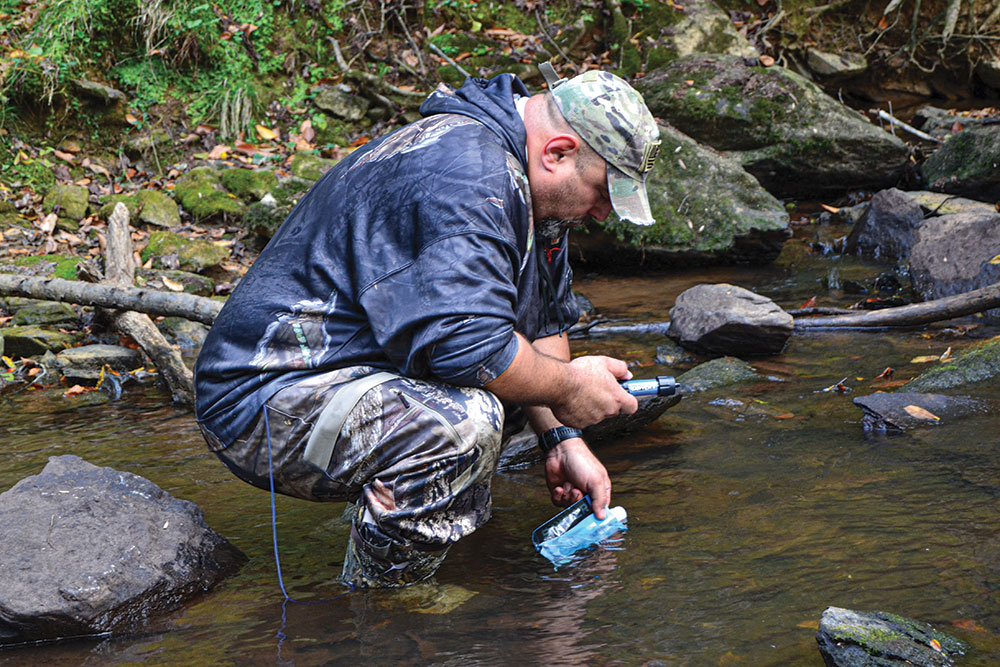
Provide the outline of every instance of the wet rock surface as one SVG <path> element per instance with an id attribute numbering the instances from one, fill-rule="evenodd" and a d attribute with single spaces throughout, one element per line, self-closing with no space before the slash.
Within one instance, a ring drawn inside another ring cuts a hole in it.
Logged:
<path id="1" fill-rule="evenodd" d="M 768 298 L 740 287 L 725 283 L 711 285 L 698 285 L 685 291 L 678 296 L 670 313 L 670 337 L 687 349 L 710 354 L 729 354 L 737 356 L 760 356 L 780 353 L 791 335 L 793 328 L 793 318 Z"/>
<path id="2" fill-rule="evenodd" d="M 237 570 L 247 557 L 205 524 L 200 510 L 193 503 L 175 498 L 151 482 L 137 475 L 91 464 L 75 456 L 52 457 L 41 473 L 24 479 L 0 496 L 0 533 L 5 537 L 0 566 L 0 643 L 7 644 L 103 633 L 128 633 L 143 628 L 160 615 L 174 609 Z"/>
<path id="3" fill-rule="evenodd" d="M 1000 375 L 1000 337 L 996 337 L 980 343 L 966 350 L 961 354 L 948 361 L 938 365 L 903 386 L 903 390 L 917 392 L 934 392 L 982 382 L 995 381 Z"/>
<path id="4" fill-rule="evenodd" d="M 900 189 L 892 188 L 875 193 L 865 213 L 853 227 L 846 241 L 846 252 L 867 254 L 886 260 L 904 259 L 909 256 L 914 240 L 916 229 L 923 223 L 924 215 L 921 206 Z"/>
<path id="5" fill-rule="evenodd" d="M 688 386 L 694 391 L 705 391 L 742 382 L 764 379 L 750 364 L 744 361 L 730 357 L 721 357 L 699 365 L 682 374 L 677 378 L 678 382 Z"/>
<path id="6" fill-rule="evenodd" d="M 985 412 L 989 408 L 985 401 L 964 397 L 956 397 L 939 394 L 908 392 L 892 393 L 878 392 L 853 399 L 853 403 L 861 408 L 864 412 L 862 423 L 865 430 L 894 433 L 898 433 L 914 428 L 940 425 L 971 414 Z"/>
<path id="7" fill-rule="evenodd" d="M 94 344 L 66 349 L 56 355 L 59 369 L 66 378 L 73 380 L 96 380 L 101 376 L 101 371 L 106 365 L 116 372 L 127 372 L 142 366 L 142 354 L 137 350 L 114 345 Z"/>
<path id="8" fill-rule="evenodd" d="M 964 643 L 924 623 L 881 611 L 863 612 L 829 606 L 822 615 L 816 639 L 827 667 L 902 667 L 909 665 L 928 667 L 946 667 L 955 664 L 954 658 L 963 654 L 967 650 Z"/>
<path id="9" fill-rule="evenodd" d="M 953 136 L 928 158 L 921 167 L 930 190 L 941 192 L 966 195 L 975 198 L 991 200 L 1000 198 L 1000 126 L 990 125 L 966 129 Z"/>

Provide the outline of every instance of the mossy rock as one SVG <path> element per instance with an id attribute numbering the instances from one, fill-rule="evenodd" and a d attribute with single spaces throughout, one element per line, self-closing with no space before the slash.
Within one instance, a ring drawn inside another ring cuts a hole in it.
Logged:
<path id="1" fill-rule="evenodd" d="M 259 200 L 278 186 L 278 180 L 273 171 L 265 169 L 256 169 L 230 168 L 222 171 L 220 177 L 222 185 L 230 192 L 236 195 L 246 202 L 254 202 Z"/>
<path id="2" fill-rule="evenodd" d="M 15 212 L 4 212 L 0 214 L 0 231 L 12 228 L 26 229 L 33 229 L 34 227 L 31 221 L 24 218 Z"/>
<path id="3" fill-rule="evenodd" d="M 1000 336 L 982 342 L 966 350 L 961 354 L 950 360 L 935 366 L 900 388 L 900 391 L 925 393 L 960 387 L 971 384 L 995 380 L 1000 374 Z"/>
<path id="4" fill-rule="evenodd" d="M 78 221 L 86 217 L 89 206 L 89 191 L 85 187 L 74 185 L 64 185 L 60 184 L 52 187 L 46 194 L 43 201 L 43 209 L 47 214 L 57 210 L 60 215 Z"/>
<path id="5" fill-rule="evenodd" d="M 661 150 L 653 171 L 647 177 L 646 185 L 655 224 L 645 228 L 623 221 L 613 213 L 606 221 L 591 225 L 592 234 L 572 234 L 575 254 L 583 255 L 580 263 L 613 269 L 631 265 L 675 267 L 682 265 L 715 262 L 765 264 L 774 260 L 789 234 L 789 216 L 782 203 L 769 193 L 733 159 L 705 148 L 673 128 L 660 126 Z"/>
<path id="6" fill-rule="evenodd" d="M 292 157 L 289 163 L 289 171 L 295 176 L 310 181 L 318 181 L 322 176 L 336 165 L 337 161 L 326 159 L 310 153 L 302 152 L 297 152 Z"/>
<path id="7" fill-rule="evenodd" d="M 105 366 L 121 373 L 126 373 L 143 365 L 142 353 L 137 350 L 113 345 L 99 344 L 91 344 L 64 350 L 57 355 L 57 364 L 60 370 L 65 377 L 72 380 L 94 381 L 99 379 Z"/>
<path id="8" fill-rule="evenodd" d="M 77 280 L 77 266 L 83 262 L 83 258 L 71 255 L 51 254 L 49 255 L 23 256 L 8 260 L 0 261 L 0 271 L 18 273 L 24 275 L 39 277 L 54 277 L 69 280 Z"/>
<path id="9" fill-rule="evenodd" d="M 168 194 L 159 190 L 144 189 L 132 194 L 105 195 L 101 197 L 101 206 L 98 212 L 99 217 L 106 220 L 110 218 L 116 204 L 120 202 L 127 206 L 132 224 L 141 223 L 153 226 L 167 228 L 180 226 L 180 217 L 178 205 Z"/>
<path id="10" fill-rule="evenodd" d="M 206 325 L 179 317 L 168 317 L 156 323 L 157 327 L 171 343 L 188 350 L 201 348 L 210 329 Z"/>
<path id="11" fill-rule="evenodd" d="M 229 256 L 229 249 L 202 239 L 190 239 L 168 231 L 155 231 L 150 236 L 148 243 L 141 256 L 144 263 L 151 259 L 155 268 L 172 268 L 164 265 L 164 256 L 176 256 L 178 266 L 185 270 L 196 272 L 200 272 L 210 268 L 216 267 Z"/>
<path id="12" fill-rule="evenodd" d="M 4 354 L 10 358 L 29 357 L 44 354 L 47 350 L 56 353 L 74 345 L 80 336 L 64 333 L 49 327 L 33 326 L 19 326 L 0 329 L 0 335 L 4 340 Z"/>
<path id="13" fill-rule="evenodd" d="M 664 119 L 695 140 L 731 154 L 772 193 L 778 196 L 815 195 L 820 192 L 840 192 L 860 188 L 892 187 L 900 177 L 909 152 L 904 142 L 824 93 L 816 84 L 785 68 L 756 66 L 737 56 L 697 55 L 680 59 L 635 81 L 653 114 Z"/>
<path id="14" fill-rule="evenodd" d="M 125 151 L 128 156 L 134 159 L 158 160 L 165 161 L 172 151 L 174 143 L 170 135 L 162 129 L 155 129 L 130 139 L 125 145 Z"/>
<path id="15" fill-rule="evenodd" d="M 271 193 L 271 197 L 265 197 L 259 202 L 250 205 L 243 219 L 243 226 L 248 232 L 264 242 L 270 239 L 312 185 L 311 181 L 293 177 L 286 179 Z"/>
<path id="16" fill-rule="evenodd" d="M 70 304 L 61 302 L 47 301 L 35 301 L 16 310 L 10 323 L 15 326 L 42 325 L 48 325 L 74 322 L 78 320 L 78 314 Z"/>
<path id="17" fill-rule="evenodd" d="M 179 202 L 198 221 L 217 217 L 242 216 L 245 210 L 244 204 L 234 195 L 224 189 L 218 172 L 208 167 L 198 167 L 189 172 L 176 181 L 174 191 Z"/>
<path id="18" fill-rule="evenodd" d="M 1000 194 L 1000 126 L 988 126 L 966 129 L 950 137 L 946 143 L 926 159 L 921 168 L 930 189 L 953 194 L 964 194 L 980 200 L 995 200 Z"/>
<path id="19" fill-rule="evenodd" d="M 186 271 L 176 270 L 154 270 L 140 269 L 136 282 L 139 286 L 149 286 L 162 291 L 174 291 L 165 285 L 164 278 L 172 283 L 182 285 L 185 293 L 209 296 L 214 295 L 215 281 L 208 277 Z"/>
<path id="20" fill-rule="evenodd" d="M 734 357 L 721 357 L 699 365 L 677 377 L 677 382 L 688 385 L 695 391 L 704 391 L 743 382 L 764 379 L 748 363 Z"/>

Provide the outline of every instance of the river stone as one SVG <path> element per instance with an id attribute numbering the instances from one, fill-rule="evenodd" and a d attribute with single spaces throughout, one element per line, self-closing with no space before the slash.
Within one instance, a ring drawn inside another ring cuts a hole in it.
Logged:
<path id="1" fill-rule="evenodd" d="M 993 381 L 1000 376 L 1000 336 L 979 343 L 946 362 L 938 364 L 903 386 L 902 390 L 917 392 L 934 392 L 986 381 Z"/>
<path id="2" fill-rule="evenodd" d="M 113 345 L 94 344 L 66 349 L 56 355 L 58 367 L 65 377 L 72 380 L 97 380 L 100 376 L 102 368 L 106 365 L 115 371 L 126 373 L 142 366 L 142 354 L 137 350 Z"/>
<path id="3" fill-rule="evenodd" d="M 337 87 L 322 89 L 313 99 L 313 103 L 319 108 L 335 117 L 350 121 L 357 121 L 364 117 L 370 105 L 368 100 L 352 93 L 348 87 Z"/>
<path id="4" fill-rule="evenodd" d="M 74 455 L 52 457 L 40 474 L 25 478 L 0 496 L 0 533 L 5 537 L 0 569 L 0 644 L 104 633 L 128 633 L 143 628 L 152 618 L 173 610 L 235 571 L 246 561 L 246 556 L 205 524 L 201 510 L 190 501 L 178 500 L 148 480 L 131 473 L 95 466 Z"/>
<path id="5" fill-rule="evenodd" d="M 824 79 L 835 79 L 853 76 L 864 73 L 868 68 L 868 62 L 863 54 L 846 52 L 836 53 L 830 53 L 814 49 L 809 49 L 806 55 L 806 65 L 812 73 Z"/>
<path id="6" fill-rule="evenodd" d="M 954 111 L 935 107 L 927 105 L 916 111 L 911 122 L 913 126 L 930 135 L 943 141 L 949 140 L 952 135 L 965 129 L 984 126 L 996 123 L 997 117 L 988 115 L 978 117 L 959 115 Z"/>
<path id="7" fill-rule="evenodd" d="M 167 317 L 155 324 L 167 340 L 181 348 L 190 350 L 199 349 L 203 344 L 209 330 L 207 325 L 179 317 Z"/>
<path id="8" fill-rule="evenodd" d="M 827 667 L 902 667 L 909 665 L 928 667 L 947 667 L 954 664 L 952 657 L 965 654 L 967 647 L 964 643 L 924 623 L 881 611 L 863 612 L 829 606 L 822 614 L 816 640 Z M 931 643 L 936 642 L 940 650 Z"/>
<path id="9" fill-rule="evenodd" d="M 188 172 L 175 182 L 174 193 L 181 205 L 186 209 L 198 220 L 220 217 L 241 216 L 245 209 L 244 204 L 234 195 L 226 191 L 217 172 L 209 167 L 198 167 Z"/>
<path id="10" fill-rule="evenodd" d="M 655 363 L 670 367 L 682 364 L 686 364 L 694 362 L 695 358 L 686 350 L 669 340 L 667 343 L 657 345 L 656 350 Z"/>
<path id="11" fill-rule="evenodd" d="M 711 0 L 689 0 L 683 4 L 684 10 L 679 16 L 677 21 L 661 39 L 666 42 L 666 47 L 674 52 L 674 58 L 688 56 L 694 54 L 727 54 L 745 58 L 758 58 L 757 51 L 745 36 L 741 35 L 736 29 L 727 13 Z"/>
<path id="12" fill-rule="evenodd" d="M 647 176 L 646 185 L 655 224 L 645 227 L 622 221 L 613 211 L 605 222 L 590 225 L 590 234 L 571 234 L 571 245 L 575 264 L 617 270 L 630 266 L 675 268 L 682 265 L 703 265 L 707 262 L 762 264 L 773 262 L 790 234 L 788 214 L 782 203 L 770 194 L 734 160 L 702 146 L 672 127 L 660 125 L 661 150 L 653 170 Z"/>
<path id="13" fill-rule="evenodd" d="M 693 391 L 705 391 L 738 383 L 763 379 L 750 364 L 742 360 L 731 357 L 720 357 L 698 365 L 677 377 L 678 382 L 688 387 Z"/>
<path id="14" fill-rule="evenodd" d="M 698 285 L 682 292 L 677 298 L 670 312 L 670 337 L 687 349 L 708 354 L 726 354 L 738 356 L 754 356 L 778 354 L 783 350 L 793 330 L 793 318 L 768 298 L 734 285 L 723 283 L 711 285 L 707 284 Z"/>
<path id="15" fill-rule="evenodd" d="M 728 151 L 775 196 L 815 196 L 822 193 L 837 193 L 860 188 L 881 188 L 893 186 L 901 176 L 909 153 L 905 143 L 823 92 L 816 84 L 785 68 L 758 66 L 735 56 L 701 55 L 686 57 L 650 73 L 635 82 L 651 111 L 694 139 L 721 151 Z"/>
<path id="16" fill-rule="evenodd" d="M 189 271 L 197 272 L 216 267 L 229 256 L 229 249 L 224 246 L 215 244 L 203 239 L 194 239 L 181 236 L 172 232 L 160 230 L 151 233 L 146 247 L 143 251 L 141 257 L 143 263 L 153 258 L 153 266 L 159 268 L 173 269 L 178 267 L 167 266 L 166 256 L 175 257 L 179 268 Z"/>
<path id="17" fill-rule="evenodd" d="M 668 397 L 638 397 L 639 406 L 637 412 L 631 415 L 621 414 L 583 429 L 583 437 L 589 445 L 596 447 L 616 440 L 628 434 L 636 431 L 658 419 L 666 410 L 675 405 L 681 400 L 681 396 L 676 395 Z M 500 456 L 499 469 L 508 469 L 542 461 L 543 455 L 538 448 L 538 438 L 529 424 L 513 435 L 505 445 Z"/>
<path id="18" fill-rule="evenodd" d="M 910 272 L 915 289 L 926 301 L 963 293 L 997 283 L 1000 279 L 1000 260 L 991 264 L 1000 254 L 1000 215 L 993 212 L 955 214 L 927 219 L 916 232 L 914 245 L 910 255 Z M 988 317 L 1000 318 L 1000 307 L 985 311 Z"/>
<path id="19" fill-rule="evenodd" d="M 858 223 L 854 225 L 846 241 L 846 250 L 850 253 L 861 253 L 887 260 L 907 259 L 913 244 L 914 234 L 923 221 L 923 211 L 919 205 L 905 193 L 895 188 L 891 188 L 877 193 L 873 196 L 865 214 Z"/>
<path id="20" fill-rule="evenodd" d="M 968 198 L 928 191 L 907 191 L 906 195 L 922 207 L 926 213 L 935 216 L 941 216 L 959 213 L 974 213 L 987 214 L 996 212 L 995 204 Z"/>
<path id="21" fill-rule="evenodd" d="M 301 152 L 297 152 L 292 157 L 289 163 L 289 171 L 296 177 L 310 181 L 318 181 L 323 175 L 337 164 L 337 161 L 323 158 L 309 153 Z"/>
<path id="22" fill-rule="evenodd" d="M 938 394 L 907 392 L 893 393 L 877 392 L 869 395 L 854 398 L 852 402 L 864 411 L 862 425 L 866 431 L 900 432 L 918 427 L 939 425 L 948 421 L 972 414 L 985 412 L 987 408 L 984 402 L 964 397 L 954 397 Z"/>
<path id="23" fill-rule="evenodd" d="M 187 271 L 175 270 L 155 270 L 139 269 L 138 274 L 137 286 L 149 286 L 161 291 L 177 291 L 174 289 L 166 286 L 165 280 L 183 287 L 183 292 L 203 296 L 214 296 L 215 281 L 208 277 Z"/>
<path id="24" fill-rule="evenodd" d="M 89 191 L 85 187 L 73 185 L 54 185 L 46 194 L 43 201 L 43 210 L 48 213 L 58 211 L 61 216 L 70 218 L 77 221 L 86 217 L 89 204 Z"/>
<path id="25" fill-rule="evenodd" d="M 47 351 L 58 352 L 72 346 L 79 338 L 73 334 L 63 333 L 57 330 L 38 326 L 17 326 L 0 329 L 0 333 L 4 338 L 4 354 L 11 358 L 28 357 L 43 354 Z"/>
<path id="26" fill-rule="evenodd" d="M 28 304 L 18 307 L 10 323 L 15 326 L 60 324 L 65 323 L 76 323 L 78 315 L 73 306 L 67 303 L 51 301 L 33 301 Z"/>
<path id="27" fill-rule="evenodd" d="M 922 171 L 930 190 L 992 200 L 1000 199 L 1000 127 L 991 125 L 966 129 L 954 135 L 927 159 L 922 166 Z"/>
<path id="28" fill-rule="evenodd" d="M 111 106 L 118 102 L 126 99 L 126 95 L 123 92 L 109 86 L 93 81 L 82 79 L 73 79 L 71 82 L 74 88 L 79 92 L 84 94 L 88 97 L 101 103 L 107 106 Z"/>

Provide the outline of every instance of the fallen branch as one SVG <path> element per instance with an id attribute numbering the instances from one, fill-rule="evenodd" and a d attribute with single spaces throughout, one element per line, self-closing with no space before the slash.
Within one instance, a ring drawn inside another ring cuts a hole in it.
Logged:
<path id="1" fill-rule="evenodd" d="M 855 314 L 795 319 L 795 329 L 841 328 L 911 327 L 973 314 L 1000 307 L 1000 283 L 992 285 L 965 293 L 921 303 L 872 311 L 866 311 Z"/>
<path id="2" fill-rule="evenodd" d="M 66 302 L 99 307 L 136 311 L 152 315 L 177 316 L 211 325 L 223 304 L 204 297 L 182 293 L 168 293 L 150 289 L 87 283 L 56 278 L 27 277 L 15 274 L 0 273 L 0 295 Z"/>
<path id="3" fill-rule="evenodd" d="M 194 389 L 192 373 L 184 364 L 179 353 L 168 342 L 157 328 L 148 315 L 133 311 L 110 311 L 110 315 L 115 329 L 130 336 L 149 357 L 166 383 L 175 403 L 187 406 L 194 405 Z M 106 269 L 104 283 L 121 287 L 130 286 L 134 279 L 133 247 L 130 235 L 128 210 L 124 204 L 118 203 L 108 221 L 105 260 Z"/>
<path id="4" fill-rule="evenodd" d="M 919 130 L 904 122 L 899 120 L 884 110 L 878 109 L 878 117 L 885 120 L 891 124 L 895 125 L 919 138 L 936 143 L 943 143 L 941 140 Z"/>

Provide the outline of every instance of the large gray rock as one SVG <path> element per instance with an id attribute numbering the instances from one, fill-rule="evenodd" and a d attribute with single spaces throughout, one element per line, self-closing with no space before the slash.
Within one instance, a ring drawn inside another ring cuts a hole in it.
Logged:
<path id="1" fill-rule="evenodd" d="M 894 393 L 876 392 L 876 393 L 853 399 L 853 403 L 862 408 L 864 413 L 862 423 L 865 430 L 891 432 L 900 432 L 918 427 L 938 425 L 972 414 L 985 412 L 989 407 L 985 402 L 965 397 L 953 397 L 944 395 L 909 392 Z"/>
<path id="2" fill-rule="evenodd" d="M 71 380 L 97 380 L 100 376 L 102 369 L 106 366 L 120 373 L 134 370 L 142 365 L 142 354 L 137 350 L 113 345 L 93 344 L 63 350 L 56 356 L 60 371 L 67 378 Z"/>
<path id="3" fill-rule="evenodd" d="M 873 196 L 865 213 L 858 223 L 853 226 L 846 242 L 846 251 L 852 253 L 859 252 L 887 260 L 899 260 L 908 257 L 913 244 L 914 234 L 923 221 L 923 211 L 920 205 L 903 192 L 894 187 L 877 193 Z"/>
<path id="4" fill-rule="evenodd" d="M 748 39 L 737 31 L 727 13 L 711 0 L 689 0 L 683 4 L 683 10 L 667 34 L 662 37 L 665 47 L 672 50 L 674 58 L 683 57 L 695 54 L 726 54 L 748 58 L 755 58 L 759 55 Z"/>
<path id="5" fill-rule="evenodd" d="M 597 225 L 591 225 L 590 233 L 571 235 L 575 262 L 620 270 L 624 266 L 642 267 L 702 265 L 707 262 L 727 262 L 755 264 L 769 263 L 779 254 L 784 242 L 792 234 L 788 228 L 789 216 L 782 203 L 770 194 L 733 159 L 699 145 L 693 140 L 672 127 L 660 125 L 661 149 L 653 171 L 647 176 L 647 190 L 656 224 L 645 228 L 621 221 L 614 213 L 600 226 L 604 232 L 596 232 Z"/>
<path id="6" fill-rule="evenodd" d="M 827 667 L 903 667 L 909 665 L 925 667 L 947 667 L 954 664 L 953 657 L 963 655 L 967 648 L 964 643 L 921 622 L 880 611 L 867 613 L 829 606 L 822 614 L 816 640 Z"/>
<path id="7" fill-rule="evenodd" d="M 907 191 L 906 195 L 921 206 L 928 214 L 939 216 L 961 213 L 991 213 L 996 212 L 995 203 L 981 201 L 973 199 L 929 191 Z"/>
<path id="8" fill-rule="evenodd" d="M 926 301 L 962 293 L 990 285 L 1000 281 L 1000 237 L 1000 215 L 994 213 L 965 213 L 929 218 L 922 223 L 914 235 L 915 241 L 910 254 L 910 270 L 914 287 Z M 1000 307 L 985 312 L 989 317 L 1000 318 Z"/>
<path id="9" fill-rule="evenodd" d="M 124 633 L 140 629 L 158 615 L 174 609 L 236 570 L 247 558 L 204 523 L 201 511 L 191 502 L 176 499 L 151 482 L 133 474 L 90 464 L 75 456 L 53 456 L 40 474 L 22 480 L 0 496 L 0 532 L 3 536 L 3 550 L 0 559 L 0 643 L 13 643 L 101 633 Z"/>
<path id="10" fill-rule="evenodd" d="M 825 192 L 837 193 L 857 188 L 880 188 L 894 186 L 901 175 L 909 152 L 904 142 L 869 122 L 866 118 L 824 93 L 817 85 L 790 70 L 776 66 L 766 68 L 734 56 L 686 57 L 650 73 L 636 81 L 651 111 L 697 141 L 730 153 L 775 196 L 813 196 Z"/>
<path id="11" fill-rule="evenodd" d="M 722 283 L 697 285 L 681 293 L 670 312 L 670 336 L 685 348 L 708 354 L 726 354 L 738 356 L 757 356 L 777 354 L 782 351 L 793 330 L 793 318 L 768 298 L 734 285 Z"/>
<path id="12" fill-rule="evenodd" d="M 1000 126 L 991 125 L 966 129 L 954 135 L 922 164 L 923 174 L 931 190 L 993 200 L 1000 198 Z"/>
<path id="13" fill-rule="evenodd" d="M 351 121 L 356 121 L 363 118 L 370 105 L 368 100 L 353 93 L 347 86 L 323 89 L 313 98 L 313 103 L 322 110 L 336 117 Z"/>
<path id="14" fill-rule="evenodd" d="M 914 392 L 935 392 L 982 382 L 995 382 L 1000 376 L 1000 336 L 979 343 L 965 350 L 959 355 L 946 362 L 938 364 L 903 386 L 902 390 Z"/>

